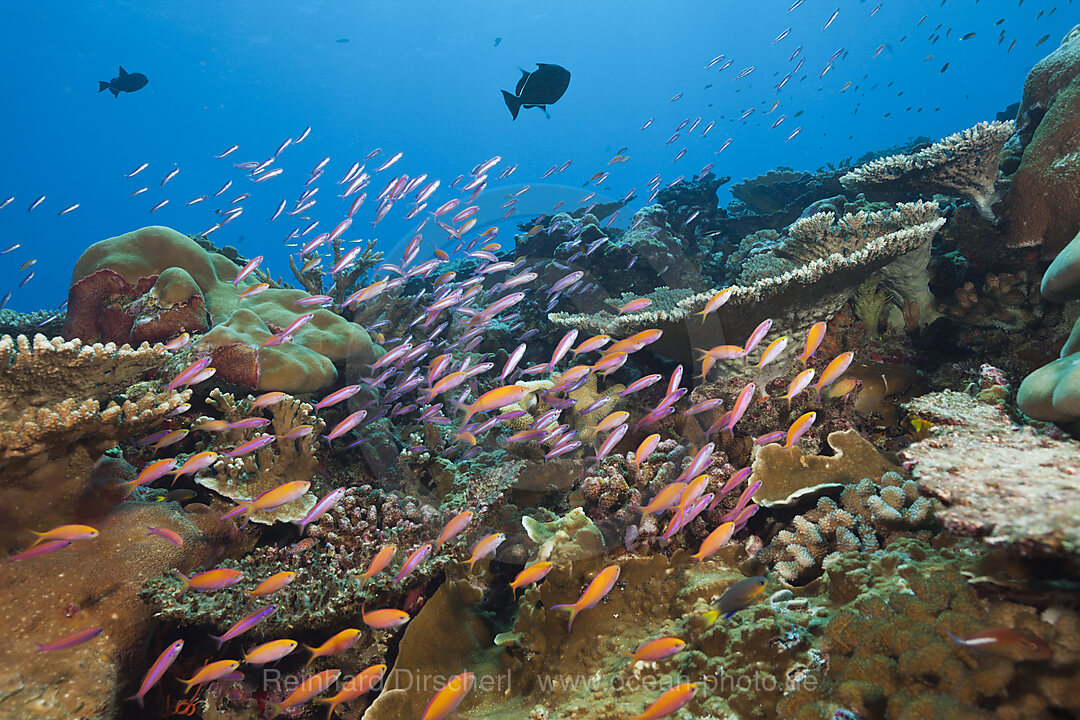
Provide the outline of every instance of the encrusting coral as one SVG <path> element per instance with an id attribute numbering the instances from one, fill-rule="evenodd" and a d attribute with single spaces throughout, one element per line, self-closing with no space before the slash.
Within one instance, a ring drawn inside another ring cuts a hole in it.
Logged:
<path id="1" fill-rule="evenodd" d="M 761 487 L 754 495 L 754 500 L 763 506 L 790 505 L 809 492 L 815 492 L 830 486 L 835 487 L 857 482 L 868 475 L 876 477 L 897 467 L 889 461 L 868 441 L 854 429 L 829 433 L 827 441 L 834 453 L 830 455 L 807 455 L 799 448 L 784 449 L 781 445 L 773 443 L 757 448 L 749 483 L 762 482 Z"/>
<path id="2" fill-rule="evenodd" d="M 101 535 L 40 558 L 0 564 L 0 620 L 5 630 L 5 650 L 0 655 L 0 717 L 106 718 L 119 716 L 119 699 L 137 690 L 130 667 L 139 667 L 156 622 L 152 610 L 137 597 L 143 577 L 178 570 L 187 574 L 216 558 L 231 539 L 230 526 L 197 502 L 182 510 L 173 502 L 125 502 L 95 524 Z M 37 653 L 35 643 L 48 643 L 94 625 L 103 628 L 101 635 L 81 645 L 57 652 Z M 147 526 L 175 531 L 184 539 L 181 547 L 147 531 Z M 152 655 L 164 649 L 154 644 Z"/>
<path id="3" fill-rule="evenodd" d="M 5 500 L 0 505 L 0 545 L 9 546 L 17 539 L 11 534 L 23 527 L 46 528 L 86 512 L 95 495 L 113 495 L 107 506 L 121 499 L 107 487 L 94 487 L 89 481 L 92 468 L 108 450 L 153 428 L 160 419 L 186 401 L 191 390 L 164 390 L 158 382 L 142 382 L 147 372 L 162 367 L 172 354 L 161 345 L 143 346 L 87 345 L 78 340 L 49 339 L 39 334 L 33 338 L 0 336 L 0 482 Z"/>
<path id="4" fill-rule="evenodd" d="M 945 391 L 925 395 L 904 406 L 908 412 L 933 424 L 929 437 L 906 448 L 900 455 L 923 491 L 943 500 L 947 506 L 938 516 L 944 527 L 955 534 L 984 537 L 985 542 L 1025 555 L 1055 557 L 1074 573 L 1080 573 L 1080 531 L 1075 520 L 1080 513 L 1080 481 L 1076 467 L 1080 444 L 1073 440 L 1057 440 L 1037 433 L 1032 427 L 1015 425 L 999 402 L 982 402 L 964 393 Z"/>
<path id="5" fill-rule="evenodd" d="M 108 315 L 113 307 L 131 318 L 128 327 L 139 327 L 140 307 L 153 307 L 152 319 L 164 328 L 155 339 L 170 339 L 182 330 L 209 331 L 199 340 L 198 348 L 211 354 L 220 379 L 264 390 L 302 392 L 318 390 L 337 381 L 336 361 L 373 362 L 378 352 L 364 328 L 328 310 L 299 307 L 295 302 L 309 296 L 302 290 L 271 288 L 245 299 L 238 296 L 255 285 L 251 277 L 232 283 L 241 268 L 223 255 L 206 251 L 197 242 L 167 227 L 151 226 L 92 244 L 76 262 L 68 304 L 81 312 L 69 314 L 65 329 L 65 337 L 94 337 L 100 332 L 95 318 Z M 200 327 L 187 327 L 184 322 L 163 320 L 159 313 L 178 306 L 204 308 L 210 319 Z M 273 334 L 278 334 L 309 311 L 313 318 L 295 332 L 292 340 L 273 347 L 259 347 Z M 105 276 L 115 281 L 102 283 Z"/>
<path id="6" fill-rule="evenodd" d="M 992 206 L 1002 198 L 996 187 L 998 172 L 998 159 L 1002 149 L 1015 130 L 1015 123 L 1010 121 L 981 122 L 972 128 L 951 135 L 926 148 L 911 154 L 890 156 L 874 160 L 847 173 L 839 179 L 845 188 L 887 185 L 909 188 L 916 192 L 938 192 L 957 195 L 971 202 L 987 220 L 995 220 Z"/>

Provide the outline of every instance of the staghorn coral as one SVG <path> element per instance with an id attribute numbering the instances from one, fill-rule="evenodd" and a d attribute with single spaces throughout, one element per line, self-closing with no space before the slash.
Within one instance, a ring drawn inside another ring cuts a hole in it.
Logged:
<path id="1" fill-rule="evenodd" d="M 313 479 L 317 462 L 314 452 L 318 436 L 325 427 L 325 421 L 316 417 L 313 406 L 286 395 L 282 400 L 270 406 L 271 422 L 266 431 L 280 437 L 275 443 L 236 458 L 229 458 L 222 454 L 213 466 L 215 476 L 198 476 L 195 482 L 233 500 L 240 499 L 251 500 L 261 493 L 287 482 Z M 302 497 L 270 512 L 256 512 L 250 520 L 255 523 L 296 522 L 303 518 L 318 500 L 309 492 Z M 235 421 L 244 415 L 244 407 L 249 401 L 238 403 L 232 395 L 214 389 L 206 401 L 219 410 L 227 421 Z M 233 431 L 213 436 L 206 449 L 226 452 L 225 445 L 238 445 L 253 438 L 249 431 Z M 312 432 L 296 440 L 281 439 L 287 432 L 304 425 L 312 425 Z"/>
<path id="2" fill-rule="evenodd" d="M 865 477 L 856 483 L 843 485 L 839 503 L 829 497 L 820 497 L 815 508 L 792 519 L 792 529 L 779 530 L 771 543 L 758 553 L 757 559 L 767 564 L 786 582 L 802 586 L 821 575 L 825 564 L 838 553 L 857 551 L 874 552 L 901 537 L 929 538 L 935 501 L 920 496 L 916 483 L 891 470 L 883 474 L 878 482 Z"/>
<path id="3" fill-rule="evenodd" d="M 25 336 L 0 336 L 0 491 L 4 497 L 0 507 L 0 543 L 10 547 L 16 528 L 46 526 L 73 519 L 94 495 L 109 494 L 108 488 L 93 488 L 88 481 L 95 463 L 119 442 L 146 432 L 189 397 L 191 391 L 165 391 L 155 382 L 141 382 L 146 373 L 165 364 L 171 354 L 161 346 L 87 345 L 78 340 L 48 339 L 39 333 L 32 341 Z"/>
<path id="4" fill-rule="evenodd" d="M 993 394 L 984 403 L 963 393 L 946 391 L 925 395 L 904 406 L 907 411 L 934 424 L 929 437 L 907 448 L 900 455 L 923 491 L 942 499 L 948 507 L 938 515 L 943 526 L 954 534 L 984 536 L 987 544 L 1005 547 L 1025 556 L 1052 556 L 1073 574 L 1080 572 L 1080 534 L 1075 520 L 1080 512 L 1080 480 L 1077 475 L 1076 460 L 1080 444 L 1071 440 L 1056 440 L 1036 433 L 1032 427 L 1017 427 Z"/>
<path id="5" fill-rule="evenodd" d="M 296 301 L 308 295 L 300 290 L 271 288 L 253 297 L 241 299 L 237 295 L 255 284 L 249 276 L 234 286 L 232 282 L 240 267 L 222 255 L 205 251 L 197 242 L 167 227 L 151 226 L 95 243 L 86 249 L 75 265 L 69 301 L 74 310 L 78 299 L 74 294 L 84 280 L 105 272 L 131 287 L 147 283 L 143 279 L 156 278 L 151 287 L 131 304 L 146 306 L 149 317 L 170 332 L 186 321 L 173 319 L 164 324 L 159 315 L 174 306 L 194 303 L 195 296 L 201 298 L 212 327 L 198 342 L 199 349 L 213 354 L 239 344 L 252 350 L 225 363 L 214 357 L 220 379 L 250 386 L 254 378 L 259 389 L 295 392 L 314 391 L 332 384 L 338 377 L 335 363 L 348 360 L 370 364 L 379 353 L 364 329 L 327 310 L 314 309 L 312 319 L 295 333 L 293 340 L 274 347 L 258 347 L 272 334 L 277 334 L 310 310 L 295 305 Z M 88 310 L 111 307 L 119 291 L 121 299 L 130 295 L 112 288 L 94 288 L 96 306 L 84 301 Z M 68 336 L 88 331 L 73 310 L 64 328 Z"/>
<path id="6" fill-rule="evenodd" d="M 152 612 L 138 597 L 139 586 L 145 576 L 167 573 L 173 568 L 186 573 L 215 558 L 231 539 L 227 523 L 223 523 L 203 505 L 182 510 L 174 503 L 124 502 L 95 524 L 101 535 L 91 540 L 75 543 L 61 551 L 31 561 L 0 563 L 0 619 L 5 629 L 5 650 L 0 655 L 0 674 L 5 690 L 0 696 L 0 718 L 51 717 L 118 717 L 120 698 L 136 691 L 138 682 L 129 668 L 145 668 L 164 647 L 150 641 L 156 622 Z M 37 654 L 34 643 L 49 642 L 91 626 L 103 627 L 102 635 L 84 644 L 59 652 Z M 185 539 L 182 548 L 159 537 L 147 534 L 147 526 L 175 530 Z"/>
<path id="7" fill-rule="evenodd" d="M 864 187 L 878 185 L 900 185 L 918 192 L 939 192 L 960 196 L 972 203 L 984 218 L 991 221 L 995 219 L 992 206 L 1002 198 L 996 187 L 999 154 L 1016 129 L 1013 121 L 981 122 L 972 128 L 951 135 L 926 148 L 908 155 L 894 155 L 874 160 L 847 173 L 839 179 L 845 188 Z"/>

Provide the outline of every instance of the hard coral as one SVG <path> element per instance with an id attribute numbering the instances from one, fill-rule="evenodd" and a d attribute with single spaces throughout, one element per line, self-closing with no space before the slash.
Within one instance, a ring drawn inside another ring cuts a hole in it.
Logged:
<path id="1" fill-rule="evenodd" d="M 992 206 L 1002 198 L 995 186 L 998 173 L 998 159 L 1002 149 L 1015 130 L 1013 121 L 980 123 L 974 127 L 949 136 L 929 147 L 907 155 L 895 155 L 875 160 L 844 175 L 840 182 L 847 188 L 888 184 L 909 188 L 916 192 L 939 192 L 958 195 L 971 202 L 987 220 L 994 220 Z"/>
<path id="2" fill-rule="evenodd" d="M 161 345 L 149 346 L 84 345 L 78 340 L 48 339 L 39 334 L 33 338 L 0 336 L 0 545 L 10 546 L 17 528 L 47 526 L 68 522 L 80 514 L 80 507 L 95 491 L 88 481 L 95 463 L 119 442 L 143 434 L 190 396 L 190 391 L 165 391 L 155 382 L 140 382 L 148 372 L 163 365 L 171 355 Z"/>
<path id="3" fill-rule="evenodd" d="M 153 318 L 148 327 L 179 327 L 180 321 L 164 323 L 168 307 L 189 313 L 199 305 L 194 297 L 202 297 L 213 326 L 198 344 L 205 352 L 240 342 L 257 349 L 258 369 L 253 373 L 248 362 L 238 366 L 236 375 L 229 375 L 232 365 L 226 364 L 219 368 L 218 377 L 242 385 L 257 377 L 259 389 L 293 392 L 313 391 L 331 385 L 337 378 L 336 361 L 372 362 L 378 353 L 364 329 L 325 309 L 312 310 L 313 319 L 297 331 L 291 341 L 274 347 L 258 348 L 272 333 L 278 333 L 307 311 L 294 303 L 308 294 L 298 290 L 273 288 L 253 297 L 241 299 L 238 295 L 255 283 L 249 276 L 235 285 L 232 281 L 241 268 L 223 255 L 207 251 L 191 239 L 165 227 L 149 227 L 95 243 L 77 261 L 73 274 L 73 293 L 83 279 L 108 269 L 129 285 L 137 285 L 141 278 L 158 278 L 143 300 L 135 303 L 134 332 L 141 332 L 140 318 Z M 70 332 L 92 332 L 95 328 L 73 316 L 67 325 Z M 69 301 L 74 309 L 78 299 L 72 294 Z"/>
<path id="4" fill-rule="evenodd" d="M 1021 119 L 1020 136 L 1027 140 L 1019 168 L 1013 176 L 1005 210 L 1008 244 L 1013 247 L 1042 246 L 1043 255 L 1054 256 L 1080 229 L 1080 124 L 1080 36 L 1074 31 L 1067 34 L 1060 46 L 1033 68 L 1026 79 L 1019 115 Z"/>

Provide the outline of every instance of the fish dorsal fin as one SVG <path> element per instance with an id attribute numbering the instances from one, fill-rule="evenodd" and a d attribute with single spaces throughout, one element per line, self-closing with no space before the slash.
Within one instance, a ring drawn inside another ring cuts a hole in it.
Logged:
<path id="1" fill-rule="evenodd" d="M 122 66 L 119 66 L 119 77 L 122 78 L 124 77 L 129 74 L 126 72 Z"/>
<path id="2" fill-rule="evenodd" d="M 523 69 L 519 68 L 521 70 L 522 76 L 519 80 L 516 87 L 515 94 L 520 96 L 523 89 L 531 73 Z"/>

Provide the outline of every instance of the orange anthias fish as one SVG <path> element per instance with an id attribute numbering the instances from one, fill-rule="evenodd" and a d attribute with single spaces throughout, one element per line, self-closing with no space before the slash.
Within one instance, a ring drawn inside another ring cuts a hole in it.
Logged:
<path id="1" fill-rule="evenodd" d="M 39 543 L 58 540 L 63 541 L 73 541 L 91 539 L 99 536 L 99 531 L 94 528 L 87 525 L 62 525 L 41 533 L 30 531 L 38 537 L 30 547 L 37 546 Z"/>
<path id="2" fill-rule="evenodd" d="M 305 664 L 306 668 L 315 658 L 332 655 L 349 649 L 357 642 L 362 634 L 362 630 L 351 628 L 347 628 L 338 632 L 318 647 L 303 646 L 313 654 Z"/>
<path id="3" fill-rule="evenodd" d="M 273 712 L 269 719 L 276 717 L 284 710 L 293 708 L 303 704 L 326 690 L 336 682 L 341 673 L 340 669 L 329 669 L 307 678 L 279 704 L 271 703 L 270 707 Z"/>
<path id="4" fill-rule="evenodd" d="M 1045 642 L 1038 638 L 1034 638 L 1008 628 L 993 628 L 979 631 L 965 637 L 959 637 L 951 633 L 947 633 L 955 643 L 969 649 L 995 655 L 1015 661 L 1045 660 L 1052 658 L 1052 650 Z"/>
<path id="5" fill-rule="evenodd" d="M 472 688 L 476 676 L 470 672 L 465 672 L 458 675 L 451 677 L 429 702 L 420 720 L 443 720 L 455 712 L 457 707 Z"/>
<path id="6" fill-rule="evenodd" d="M 452 539 L 466 529 L 471 522 L 474 516 L 473 511 L 465 511 L 456 515 L 447 522 L 435 544 L 436 551 L 442 545 Z"/>
<path id="7" fill-rule="evenodd" d="M 292 582 L 295 578 L 297 573 L 293 571 L 281 571 L 265 579 L 254 589 L 246 592 L 249 595 L 256 597 L 262 597 L 275 592 L 283 588 Z"/>
<path id="8" fill-rule="evenodd" d="M 328 718 L 332 718 L 337 705 L 355 700 L 373 689 L 382 679 L 387 669 L 387 664 L 377 664 L 364 669 L 343 685 L 337 694 L 329 698 L 319 699 L 315 702 L 330 704 Z"/>
<path id="9" fill-rule="evenodd" d="M 813 356 L 823 340 L 827 327 L 826 322 L 816 322 L 807 333 L 804 352 L 797 357 L 802 361 L 804 367 L 809 359 Z"/>
<path id="10" fill-rule="evenodd" d="M 516 591 L 522 587 L 538 582 L 546 577 L 546 576 L 553 568 L 553 563 L 548 561 L 540 561 L 528 566 L 518 573 L 514 580 L 510 584 L 516 601 Z"/>
<path id="11" fill-rule="evenodd" d="M 375 610 L 368 612 L 362 608 L 362 616 L 363 622 L 373 629 L 389 629 L 400 626 L 408 622 L 411 616 L 405 611 L 392 608 Z"/>
<path id="12" fill-rule="evenodd" d="M 185 585 L 184 591 L 192 588 L 198 592 L 209 592 L 225 588 L 240 581 L 245 575 L 240 571 L 228 568 L 218 568 L 199 573 L 189 577 L 175 570 L 172 572 L 184 581 Z"/>
<path id="13" fill-rule="evenodd" d="M 666 691 L 641 714 L 632 718 L 631 720 L 658 720 L 674 713 L 692 700 L 698 687 L 696 684 L 687 683 L 675 686 Z"/>
<path id="14" fill-rule="evenodd" d="M 604 568 L 594 578 L 578 600 L 574 603 L 553 605 L 550 609 L 567 609 L 571 612 L 568 627 L 568 633 L 572 631 L 572 625 L 578 614 L 583 610 L 594 606 L 607 595 L 614 586 L 619 577 L 620 565 L 614 564 Z"/>
<path id="15" fill-rule="evenodd" d="M 668 658 L 678 653 L 686 646 L 686 642 L 678 638 L 672 637 L 663 637 L 658 639 L 646 642 L 640 645 L 634 653 L 621 652 L 636 661 L 656 661 Z"/>
<path id="16" fill-rule="evenodd" d="M 234 671 L 240 665 L 240 661 L 230 660 L 222 660 L 216 662 L 210 663 L 199 669 L 192 678 L 186 680 L 178 678 L 180 682 L 186 684 L 185 693 L 190 691 L 194 685 L 208 683 L 217 680 Z"/>
<path id="17" fill-rule="evenodd" d="M 488 412 L 499 409 L 518 402 L 526 397 L 530 392 L 527 387 L 515 385 L 506 385 L 486 392 L 470 405 L 466 406 L 466 414 L 462 426 L 467 425 L 472 416 L 478 412 Z"/>
<path id="18" fill-rule="evenodd" d="M 361 577 L 360 587 L 362 588 L 367 581 L 387 567 L 396 554 L 397 546 L 393 544 L 381 548 L 373 558 L 367 570 Z"/>
<path id="19" fill-rule="evenodd" d="M 729 541 L 734 531 L 734 522 L 725 522 L 716 528 L 703 540 L 698 553 L 691 556 L 701 562 L 716 553 Z"/>

